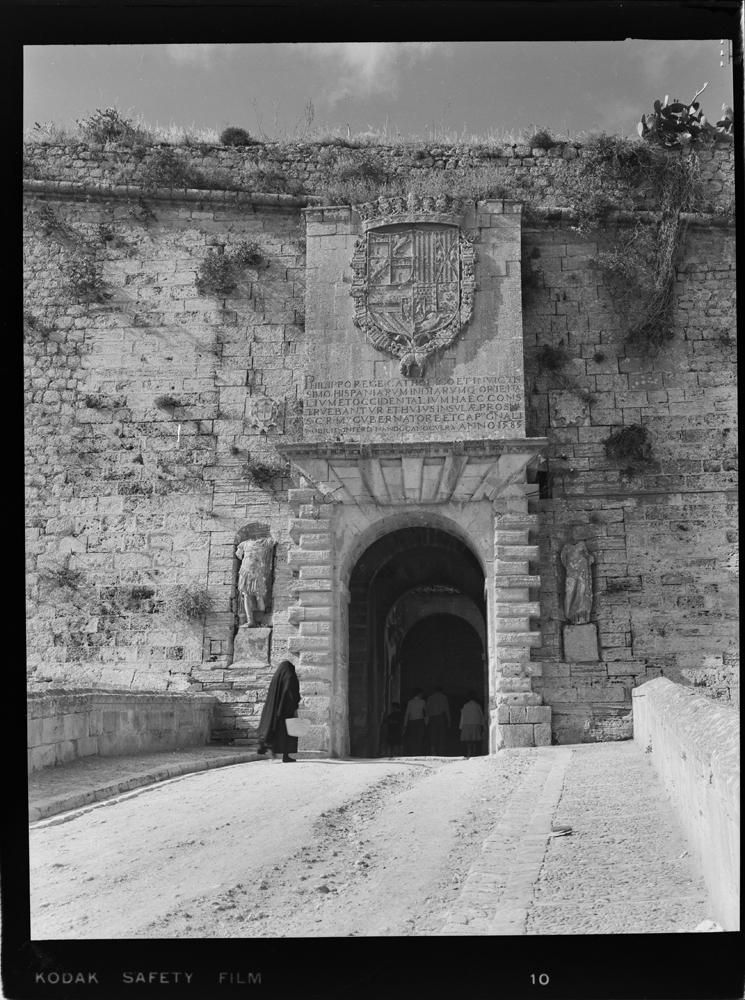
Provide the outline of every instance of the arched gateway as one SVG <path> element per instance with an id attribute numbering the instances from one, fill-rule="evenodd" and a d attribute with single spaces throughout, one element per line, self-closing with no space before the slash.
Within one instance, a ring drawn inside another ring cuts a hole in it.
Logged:
<path id="1" fill-rule="evenodd" d="M 312 734 L 305 747 L 334 755 L 369 755 L 378 752 L 381 720 L 392 700 L 404 701 L 411 686 L 448 688 L 455 703 L 474 685 L 489 716 L 489 748 L 550 743 L 550 711 L 532 685 L 531 647 L 540 643 L 538 549 L 534 542 L 537 516 L 528 512 L 528 470 L 537 466 L 546 439 L 526 438 L 522 344 L 520 206 L 500 201 L 467 202 L 452 198 L 409 195 L 347 208 L 306 209 L 307 276 L 305 326 L 309 349 L 301 387 L 302 412 L 290 439 L 280 446 L 303 486 L 290 492 L 293 584 L 288 647 L 296 656 Z"/>
<path id="2" fill-rule="evenodd" d="M 474 687 L 486 706 L 489 695 L 483 640 L 486 636 L 485 577 L 479 561 L 465 543 L 439 528 L 413 526 L 392 531 L 370 545 L 357 562 L 350 578 L 349 631 L 349 709 L 350 753 L 354 756 L 373 756 L 381 751 L 381 724 L 393 701 L 404 705 L 417 686 L 430 693 L 436 685 L 442 686 L 455 705 Z"/>

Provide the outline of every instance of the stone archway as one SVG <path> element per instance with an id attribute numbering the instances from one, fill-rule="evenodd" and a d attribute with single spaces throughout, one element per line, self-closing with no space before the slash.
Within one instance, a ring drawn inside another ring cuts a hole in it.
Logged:
<path id="1" fill-rule="evenodd" d="M 424 603 L 428 589 L 440 608 L 447 607 L 447 594 L 456 603 L 466 599 L 485 621 L 484 572 L 474 553 L 458 538 L 439 527 L 420 525 L 393 530 L 374 541 L 359 557 L 351 573 L 349 585 L 348 709 L 350 752 L 352 756 L 374 756 L 379 750 L 381 722 L 392 701 L 394 685 L 400 682 L 399 654 L 404 635 L 395 633 L 400 628 L 389 614 L 403 595 L 417 592 Z M 484 699 L 488 695 L 484 679 Z"/>

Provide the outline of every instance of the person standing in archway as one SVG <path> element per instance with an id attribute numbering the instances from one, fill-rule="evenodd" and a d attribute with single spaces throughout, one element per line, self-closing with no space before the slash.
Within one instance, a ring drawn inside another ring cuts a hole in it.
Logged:
<path id="1" fill-rule="evenodd" d="M 422 689 L 417 689 L 414 695 L 408 702 L 405 713 L 403 726 L 405 747 L 408 755 L 423 755 L 426 735 L 426 706 Z"/>
<path id="2" fill-rule="evenodd" d="M 478 754 L 483 737 L 484 715 L 481 706 L 477 700 L 475 692 L 469 691 L 468 699 L 461 709 L 460 722 L 460 738 L 465 750 L 464 756 L 467 759 Z"/>
<path id="3" fill-rule="evenodd" d="M 279 665 L 270 682 L 258 729 L 259 745 L 257 752 L 262 755 L 266 753 L 267 749 L 271 749 L 273 756 L 281 752 L 283 762 L 296 762 L 289 754 L 297 752 L 298 744 L 297 737 L 292 737 L 288 734 L 285 720 L 296 716 L 301 699 L 299 685 L 294 664 L 288 660 L 283 660 Z"/>
<path id="4" fill-rule="evenodd" d="M 426 717 L 430 750 L 433 755 L 444 755 L 448 733 L 451 723 L 450 708 L 448 699 L 439 685 L 426 700 Z"/>

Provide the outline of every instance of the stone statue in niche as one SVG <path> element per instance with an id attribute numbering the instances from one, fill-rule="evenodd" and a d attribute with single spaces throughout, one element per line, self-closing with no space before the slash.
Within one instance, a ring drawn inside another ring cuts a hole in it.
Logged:
<path id="1" fill-rule="evenodd" d="M 566 572 L 564 602 L 564 612 L 567 620 L 573 624 L 589 623 L 593 597 L 591 566 L 595 560 L 593 555 L 588 551 L 584 541 L 579 542 L 566 544 L 561 551 L 561 560 Z"/>
<path id="2" fill-rule="evenodd" d="M 258 624 L 255 619 L 259 612 L 264 612 L 271 597 L 273 558 L 275 541 L 269 538 L 243 540 L 237 545 L 236 554 L 241 561 L 238 578 L 238 591 L 242 598 L 246 617 L 246 621 L 242 627 L 252 627 Z"/>

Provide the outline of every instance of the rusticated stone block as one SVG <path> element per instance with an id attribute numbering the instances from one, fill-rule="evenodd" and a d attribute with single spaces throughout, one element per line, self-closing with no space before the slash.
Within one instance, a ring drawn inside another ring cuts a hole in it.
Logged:
<path id="1" fill-rule="evenodd" d="M 514 747 L 529 747 L 534 745 L 534 729 L 533 725 L 527 724 L 509 724 L 500 726 L 500 732 L 502 743 L 505 748 Z"/>
<path id="2" fill-rule="evenodd" d="M 527 706 L 525 709 L 526 716 L 525 721 L 529 723 L 541 724 L 550 723 L 551 719 L 551 706 Z"/>
<path id="3" fill-rule="evenodd" d="M 552 734 L 550 722 L 534 725 L 534 746 L 550 746 L 552 742 Z"/>

